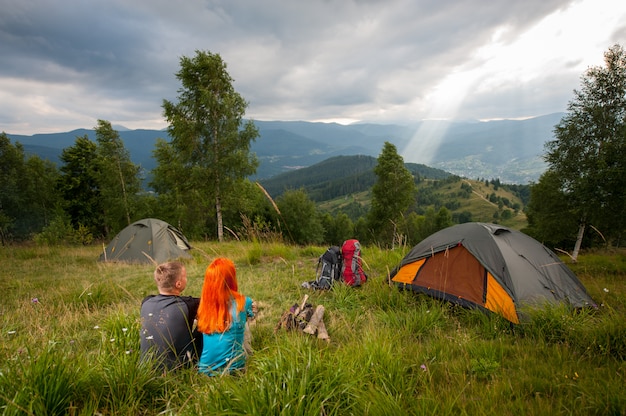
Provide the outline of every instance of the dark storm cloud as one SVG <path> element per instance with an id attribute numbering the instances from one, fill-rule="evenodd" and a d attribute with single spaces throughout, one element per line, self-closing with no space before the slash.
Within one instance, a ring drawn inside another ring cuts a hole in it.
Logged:
<path id="1" fill-rule="evenodd" d="M 162 124 L 161 107 L 162 99 L 175 99 L 179 85 L 175 77 L 181 56 L 192 56 L 198 49 L 220 54 L 227 64 L 237 90 L 249 103 L 248 116 L 259 119 L 395 119 L 424 116 L 429 92 L 450 74 L 476 60 L 477 50 L 490 43 L 498 32 L 501 47 L 514 43 L 521 34 L 555 11 L 566 10 L 572 2 L 563 0 L 495 1 L 352 1 L 336 0 L 297 2 L 274 1 L 172 1 L 70 0 L 59 2 L 40 0 L 0 0 L 0 53 L 4 60 L 0 68 L 0 128 L 8 132 L 34 132 L 93 126 L 98 118 L 149 128 Z M 515 88 L 527 88 L 526 84 L 507 85 L 493 95 L 486 89 L 462 100 L 475 106 L 468 110 L 459 109 L 459 114 L 478 118 L 501 117 L 495 113 L 524 116 L 514 104 Z M 562 95 L 543 91 L 542 98 L 562 104 Z M 549 75 L 530 82 L 531 88 L 543 89 L 538 83 L 551 80 Z M 625 34 L 623 27 L 612 32 L 616 42 Z M 510 109 L 503 111 L 502 100 L 508 100 Z M 548 111 L 556 111 L 549 105 L 541 105 Z"/>

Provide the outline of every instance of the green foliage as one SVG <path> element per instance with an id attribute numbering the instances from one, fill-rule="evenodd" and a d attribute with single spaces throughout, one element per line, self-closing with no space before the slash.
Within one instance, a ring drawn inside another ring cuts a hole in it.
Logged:
<path id="1" fill-rule="evenodd" d="M 468 211 L 463 211 L 461 212 L 452 214 L 452 221 L 455 223 L 460 224 L 469 222 L 473 221 L 473 216 L 472 212 Z"/>
<path id="2" fill-rule="evenodd" d="M 621 46 L 615 44 L 605 54 L 605 66 L 590 67 L 581 79 L 581 89 L 574 91 L 574 99 L 568 103 L 568 112 L 555 127 L 555 140 L 546 143 L 546 160 L 558 183 L 558 188 L 564 193 L 568 208 L 567 212 L 572 212 L 576 219 L 583 224 L 593 224 L 609 242 L 620 238 L 626 229 L 626 220 L 623 213 L 626 202 L 626 194 L 622 191 L 626 186 L 625 166 L 626 162 L 626 54 Z"/>
<path id="3" fill-rule="evenodd" d="M 71 225 L 68 217 L 63 214 L 57 214 L 49 225 L 45 226 L 40 233 L 34 235 L 32 240 L 36 243 L 42 245 L 72 244 L 85 245 L 93 244 L 94 238 L 89 229 L 81 224 L 80 224 L 75 228 Z"/>
<path id="4" fill-rule="evenodd" d="M 97 160 L 97 145 L 86 136 L 77 137 L 74 145 L 63 150 L 61 157 L 62 165 L 60 169 L 61 175 L 58 182 L 58 189 L 64 201 L 64 209 L 69 215 L 72 226 L 76 227 L 80 224 L 87 227 L 95 235 L 99 236 L 104 234 L 104 225 L 101 220 L 103 209 L 103 201 L 101 196 L 97 163 L 93 162 Z"/>
<path id="5" fill-rule="evenodd" d="M 578 218 L 572 211 L 567 196 L 560 187 L 561 183 L 556 172 L 547 171 L 540 178 L 539 182 L 531 187 L 531 198 L 526 210 L 528 221 L 528 227 L 525 231 L 531 236 L 549 246 L 557 246 L 565 244 L 569 247 L 575 241 L 578 224 Z"/>
<path id="6" fill-rule="evenodd" d="M 433 208 L 428 208 L 424 215 L 418 215 L 414 212 L 410 213 L 402 223 L 401 232 L 403 232 L 406 237 L 406 242 L 410 245 L 414 245 L 435 232 L 453 225 L 453 218 L 449 210 L 442 206 L 436 214 Z"/>
<path id="7" fill-rule="evenodd" d="M 0 212 L 2 215 L 2 227 L 0 230 L 2 233 L 2 243 L 6 240 L 11 229 L 18 214 L 22 200 L 22 196 L 20 191 L 21 185 L 19 181 L 25 174 L 23 147 L 19 144 L 15 146 L 11 145 L 10 140 L 3 132 L 0 137 Z"/>
<path id="8" fill-rule="evenodd" d="M 160 218 L 176 226 L 189 238 L 202 239 L 212 238 L 213 231 L 219 228 L 215 201 L 209 193 L 201 190 L 190 178 L 194 175 L 201 175 L 201 169 L 185 167 L 181 152 L 164 140 L 157 140 L 154 152 L 155 159 L 161 161 L 153 172 L 151 185 L 155 192 L 136 192 L 140 179 L 136 166 L 129 162 L 128 154 L 118 134 L 107 121 L 97 120 L 95 149 L 87 136 L 77 138 L 75 145 L 63 150 L 65 159 L 60 172 L 51 163 L 35 158 L 27 158 L 22 169 L 8 167 L 23 166 L 18 162 L 12 164 L 11 160 L 24 160 L 19 144 L 13 148 L 7 140 L 5 149 L 6 163 L 0 218 L 0 236 L 5 243 L 13 239 L 35 238 L 39 244 L 53 244 L 57 242 L 84 244 L 103 238 L 107 239 L 131 221 L 149 216 Z M 300 188 L 323 198 L 333 194 L 341 197 L 318 203 L 324 235 L 320 241 L 336 245 L 345 239 L 355 237 L 365 242 L 378 240 L 382 235 L 369 226 L 366 219 L 372 200 L 371 188 L 375 180 L 373 169 L 376 159 L 364 156 L 330 158 L 315 167 L 297 170 L 291 173 L 307 183 Z M 403 244 L 416 241 L 415 225 L 407 217 L 413 212 L 430 220 L 429 207 L 438 212 L 443 206 L 449 210 L 453 222 L 492 220 L 493 209 L 488 217 L 476 214 L 474 207 L 476 196 L 469 182 L 423 165 L 405 164 L 420 188 L 418 197 L 407 210 L 406 216 L 397 220 L 394 241 Z M 298 222 L 287 227 L 273 205 L 272 192 L 264 194 L 260 187 L 248 180 L 233 179 L 220 199 L 222 226 L 227 230 L 226 238 L 268 241 L 282 241 L 289 238 L 290 227 L 299 227 Z M 509 221 L 505 206 L 519 204 L 507 193 L 499 194 L 506 185 L 501 185 L 497 197 L 503 208 L 498 214 L 506 226 L 515 225 L 524 219 L 515 210 Z M 69 216 L 69 226 L 59 219 L 58 206 Z M 289 183 L 299 183 L 289 176 Z M 212 181 L 202 180 L 203 186 Z M 453 188 L 460 183 L 460 189 Z"/>
<path id="9" fill-rule="evenodd" d="M 67 238 L 77 243 L 88 244 L 95 238 L 106 237 L 116 233 L 136 219 L 139 213 L 141 182 L 139 167 L 130 161 L 130 156 L 118 134 L 108 121 L 99 120 L 95 130 L 97 142 L 92 142 L 87 135 L 77 138 L 74 145 L 63 150 L 61 157 L 60 175 L 56 187 L 63 201 L 62 206 L 69 217 L 70 224 L 74 231 L 65 233 Z M 39 235 L 40 240 L 54 238 L 54 230 L 59 230 L 60 222 Z"/>
<path id="10" fill-rule="evenodd" d="M 344 241 L 354 237 L 354 225 L 348 215 L 342 212 L 340 212 L 334 217 L 327 213 L 322 216 L 322 221 L 324 228 L 324 242 L 330 245 L 339 245 Z"/>
<path id="11" fill-rule="evenodd" d="M 252 121 L 242 122 L 247 103 L 233 88 L 233 80 L 226 70 L 226 64 L 218 54 L 196 50 L 195 58 L 182 57 L 180 61 L 181 68 L 176 76 L 182 84 L 178 97 L 178 102 L 163 101 L 164 115 L 169 124 L 168 133 L 172 139 L 169 145 L 161 142 L 155 154 L 159 166 L 153 172 L 155 184 L 161 194 L 171 194 L 168 202 L 175 207 L 182 203 L 187 215 L 192 214 L 195 222 L 206 225 L 210 214 L 215 214 L 218 240 L 223 241 L 222 199 L 238 196 L 233 191 L 237 182 L 254 173 L 258 165 L 257 157 L 250 152 L 250 146 L 259 134 Z M 244 201 L 244 196 L 239 195 L 238 201 Z M 212 205 L 215 211 L 206 209 Z M 165 167 L 171 160 L 175 163 Z"/>
<path id="12" fill-rule="evenodd" d="M 126 149 L 117 131 L 113 129 L 110 122 L 103 120 L 98 120 L 98 124 L 95 129 L 98 157 L 97 164 L 98 168 L 97 175 L 103 209 L 103 220 L 106 235 L 115 234 L 136 219 L 135 215 L 138 195 L 141 189 L 140 167 L 132 163 L 129 153 Z"/>
<path id="13" fill-rule="evenodd" d="M 324 235 L 324 228 L 321 223 L 320 216 L 314 202 L 309 199 L 305 191 L 301 190 L 293 190 L 287 192 L 278 198 L 276 203 L 281 214 L 283 233 L 287 233 L 290 239 L 297 244 L 316 244 L 322 242 Z"/>
<path id="14" fill-rule="evenodd" d="M 0 242 L 4 244 L 12 239 L 21 240 L 30 238 L 32 233 L 37 232 L 47 224 L 60 198 L 55 192 L 55 185 L 58 175 L 56 168 L 52 162 L 43 160 L 36 156 L 26 157 L 22 145 L 18 143 L 12 145 L 6 134 L 2 133 L 0 137 Z"/>
<path id="15" fill-rule="evenodd" d="M 396 146 L 386 141 L 374 171 L 377 176 L 377 181 L 372 189 L 372 203 L 367 219 L 370 228 L 376 236 L 376 241 L 385 244 L 390 244 L 397 233 L 397 225 L 415 198 L 415 188 L 413 176 L 405 167 L 402 157 L 398 155 Z"/>
<path id="16" fill-rule="evenodd" d="M 272 242 L 282 242 L 284 239 L 282 233 L 274 228 L 273 223 L 257 215 L 251 220 L 247 215 L 243 214 L 241 215 L 242 226 L 237 229 L 237 235 L 246 241 L 271 243 Z"/>
<path id="17" fill-rule="evenodd" d="M 235 190 L 223 199 L 223 218 L 224 226 L 227 227 L 240 238 L 250 241 L 279 242 L 284 240 L 277 226 L 279 216 L 275 209 L 271 200 L 269 200 L 258 185 L 246 179 L 235 184 Z"/>

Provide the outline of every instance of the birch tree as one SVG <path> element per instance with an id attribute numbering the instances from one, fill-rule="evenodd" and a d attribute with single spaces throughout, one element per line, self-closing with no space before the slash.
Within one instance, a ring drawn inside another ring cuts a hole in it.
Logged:
<path id="1" fill-rule="evenodd" d="M 183 84 L 178 93 L 178 102 L 163 101 L 164 115 L 169 124 L 168 131 L 172 141 L 165 147 L 170 146 L 177 155 L 181 168 L 177 174 L 185 178 L 184 189 L 180 189 L 187 205 L 196 205 L 194 211 L 201 216 L 193 220 L 209 223 L 206 215 L 215 215 L 218 241 L 224 241 L 224 226 L 222 216 L 224 195 L 233 196 L 230 192 L 236 183 L 255 173 L 258 163 L 256 156 L 250 152 L 251 143 L 258 137 L 258 131 L 252 121 L 242 121 L 248 104 L 240 94 L 236 92 L 233 86 L 234 81 L 228 73 L 226 64 L 218 54 L 198 50 L 193 58 L 182 57 L 180 61 L 180 69 L 176 76 Z M 160 153 L 167 154 L 166 149 L 161 149 Z"/>
<path id="2" fill-rule="evenodd" d="M 560 182 L 560 187 L 567 197 L 572 212 L 578 223 L 578 233 L 572 256 L 576 260 L 587 226 L 592 226 L 607 242 L 620 240 L 626 224 L 626 55 L 621 45 L 613 45 L 604 55 L 604 66 L 597 66 L 589 68 L 582 77 L 580 90 L 574 90 L 574 99 L 568 103 L 568 112 L 555 127 L 555 139 L 546 144 L 548 168 Z"/>

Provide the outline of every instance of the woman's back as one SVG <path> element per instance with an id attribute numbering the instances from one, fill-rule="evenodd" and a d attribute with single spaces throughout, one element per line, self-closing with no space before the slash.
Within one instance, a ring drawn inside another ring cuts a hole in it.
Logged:
<path id="1" fill-rule="evenodd" d="M 224 332 L 214 332 L 210 334 L 203 334 L 203 350 L 198 365 L 199 371 L 207 374 L 218 373 L 244 368 L 246 360 L 244 348 L 244 335 L 247 318 L 253 316 L 252 307 L 252 299 L 246 297 L 244 309 L 237 313 L 237 304 L 233 300 L 230 311 L 232 319 L 230 328 Z"/>

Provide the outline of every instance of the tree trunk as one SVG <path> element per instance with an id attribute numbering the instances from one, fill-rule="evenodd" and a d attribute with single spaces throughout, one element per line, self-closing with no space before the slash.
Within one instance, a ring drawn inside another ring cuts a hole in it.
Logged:
<path id="1" fill-rule="evenodd" d="M 579 228 L 577 238 L 574 249 L 572 255 L 572 260 L 577 263 L 577 257 L 579 253 L 583 238 L 585 229 L 585 223 L 581 222 L 579 226 Z"/>
<path id="2" fill-rule="evenodd" d="M 222 243 L 224 239 L 223 234 L 223 222 L 222 215 L 221 200 L 220 196 L 221 194 L 220 173 L 216 171 L 215 175 L 215 179 L 216 215 L 217 225 L 218 241 Z M 213 123 L 213 134 L 212 147 L 214 158 L 215 166 L 219 166 L 220 159 L 219 154 L 219 147 L 220 142 L 219 137 L 219 130 L 216 123 Z M 213 117 L 213 119 L 219 119 L 219 115 L 215 115 L 218 117 Z"/>
<path id="3" fill-rule="evenodd" d="M 124 207 L 126 215 L 127 222 L 127 226 L 131 224 L 131 220 L 130 216 L 128 200 L 126 191 L 124 178 L 119 158 L 117 158 L 117 165 L 120 178 L 120 182 L 121 184 L 124 203 Z"/>
<path id="4" fill-rule="evenodd" d="M 216 196 L 216 214 L 217 224 L 218 240 L 219 242 L 223 242 L 223 225 L 221 207 L 221 201 L 219 196 L 220 195 Z"/>

